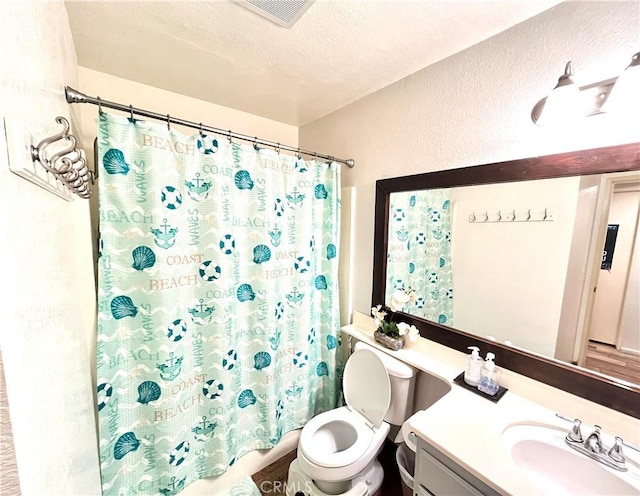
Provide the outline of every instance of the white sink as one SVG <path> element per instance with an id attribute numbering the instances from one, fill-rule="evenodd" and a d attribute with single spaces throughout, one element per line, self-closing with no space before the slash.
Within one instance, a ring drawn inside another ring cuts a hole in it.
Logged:
<path id="1" fill-rule="evenodd" d="M 567 431 L 553 426 L 542 426 L 527 424 L 510 425 L 503 433 L 502 439 L 517 467 L 533 482 L 549 494 L 586 495 L 613 495 L 620 496 L 631 495 L 636 496 L 640 495 L 640 473 L 634 463 L 627 460 L 628 472 L 622 472 L 611 469 L 566 445 L 564 439 Z"/>

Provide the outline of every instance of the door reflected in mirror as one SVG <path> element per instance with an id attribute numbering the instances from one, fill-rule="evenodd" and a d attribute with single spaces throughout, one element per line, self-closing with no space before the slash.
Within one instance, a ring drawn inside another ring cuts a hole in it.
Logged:
<path id="1" fill-rule="evenodd" d="M 635 384 L 640 384 L 639 239 L 640 182 L 638 172 L 580 176 L 413 191 L 392 192 L 389 196 L 386 267 L 385 303 L 396 288 L 412 288 L 418 298 L 403 311 L 415 316 L 547 357 L 578 365 Z M 588 296 L 597 288 L 594 299 Z"/>

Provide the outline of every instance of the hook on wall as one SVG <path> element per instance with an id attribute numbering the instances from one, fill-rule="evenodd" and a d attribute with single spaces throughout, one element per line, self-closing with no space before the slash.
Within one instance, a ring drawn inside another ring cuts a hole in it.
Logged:
<path id="1" fill-rule="evenodd" d="M 509 209 L 476 211 L 472 211 L 468 217 L 468 222 L 473 223 L 493 223 L 497 222 L 501 223 L 520 222 L 551 221 L 555 221 L 555 212 L 548 208 L 532 210 L 530 207 L 525 209 Z"/>
<path id="2" fill-rule="evenodd" d="M 92 193 L 88 183 L 94 184 L 98 174 L 89 170 L 83 151 L 79 150 L 76 145 L 76 138 L 69 133 L 69 123 L 64 117 L 58 116 L 55 122 L 63 126 L 62 131 L 42 140 L 36 145 L 30 147 L 31 158 L 34 163 L 40 163 L 43 167 L 72 192 L 82 198 L 87 199 L 91 197 Z"/>

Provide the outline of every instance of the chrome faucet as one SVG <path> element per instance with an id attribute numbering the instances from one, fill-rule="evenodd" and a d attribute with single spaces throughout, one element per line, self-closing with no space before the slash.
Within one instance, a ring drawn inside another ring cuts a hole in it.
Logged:
<path id="1" fill-rule="evenodd" d="M 565 438 L 566 444 L 577 451 L 611 468 L 621 471 L 627 471 L 626 462 L 622 449 L 622 445 L 627 446 L 620 437 L 615 437 L 615 444 L 608 450 L 603 446 L 601 438 L 601 427 L 598 425 L 594 425 L 594 431 L 583 440 L 581 429 L 581 419 L 574 419 L 572 428 L 567 434 Z M 556 413 L 558 417 L 568 421 L 573 420 Z"/>
<path id="2" fill-rule="evenodd" d="M 599 454 L 603 451 L 603 448 L 601 438 L 601 427 L 597 425 L 594 425 L 594 430 L 586 439 L 583 444 L 586 449 L 594 453 Z"/>

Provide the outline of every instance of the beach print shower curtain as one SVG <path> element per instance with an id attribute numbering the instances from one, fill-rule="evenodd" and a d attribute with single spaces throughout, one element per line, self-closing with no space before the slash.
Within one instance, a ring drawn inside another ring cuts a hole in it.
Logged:
<path id="1" fill-rule="evenodd" d="M 339 341 L 337 254 L 340 220 L 340 166 L 286 155 L 202 134 L 185 135 L 160 124 L 100 113 L 98 123 L 100 240 L 97 357 L 97 399 L 100 459 L 104 495 L 176 494 L 195 479 L 222 474 L 245 452 L 275 446 L 286 432 L 303 426 L 313 415 L 337 406 L 341 365 L 337 360 Z"/>
<path id="2" fill-rule="evenodd" d="M 445 188 L 435 190 L 392 193 L 390 201 L 386 290 L 386 301 L 389 301 L 394 290 L 401 288 L 415 290 L 417 300 L 403 311 L 449 326 L 453 326 L 453 281 L 451 249 L 451 214 L 449 192 Z"/>

